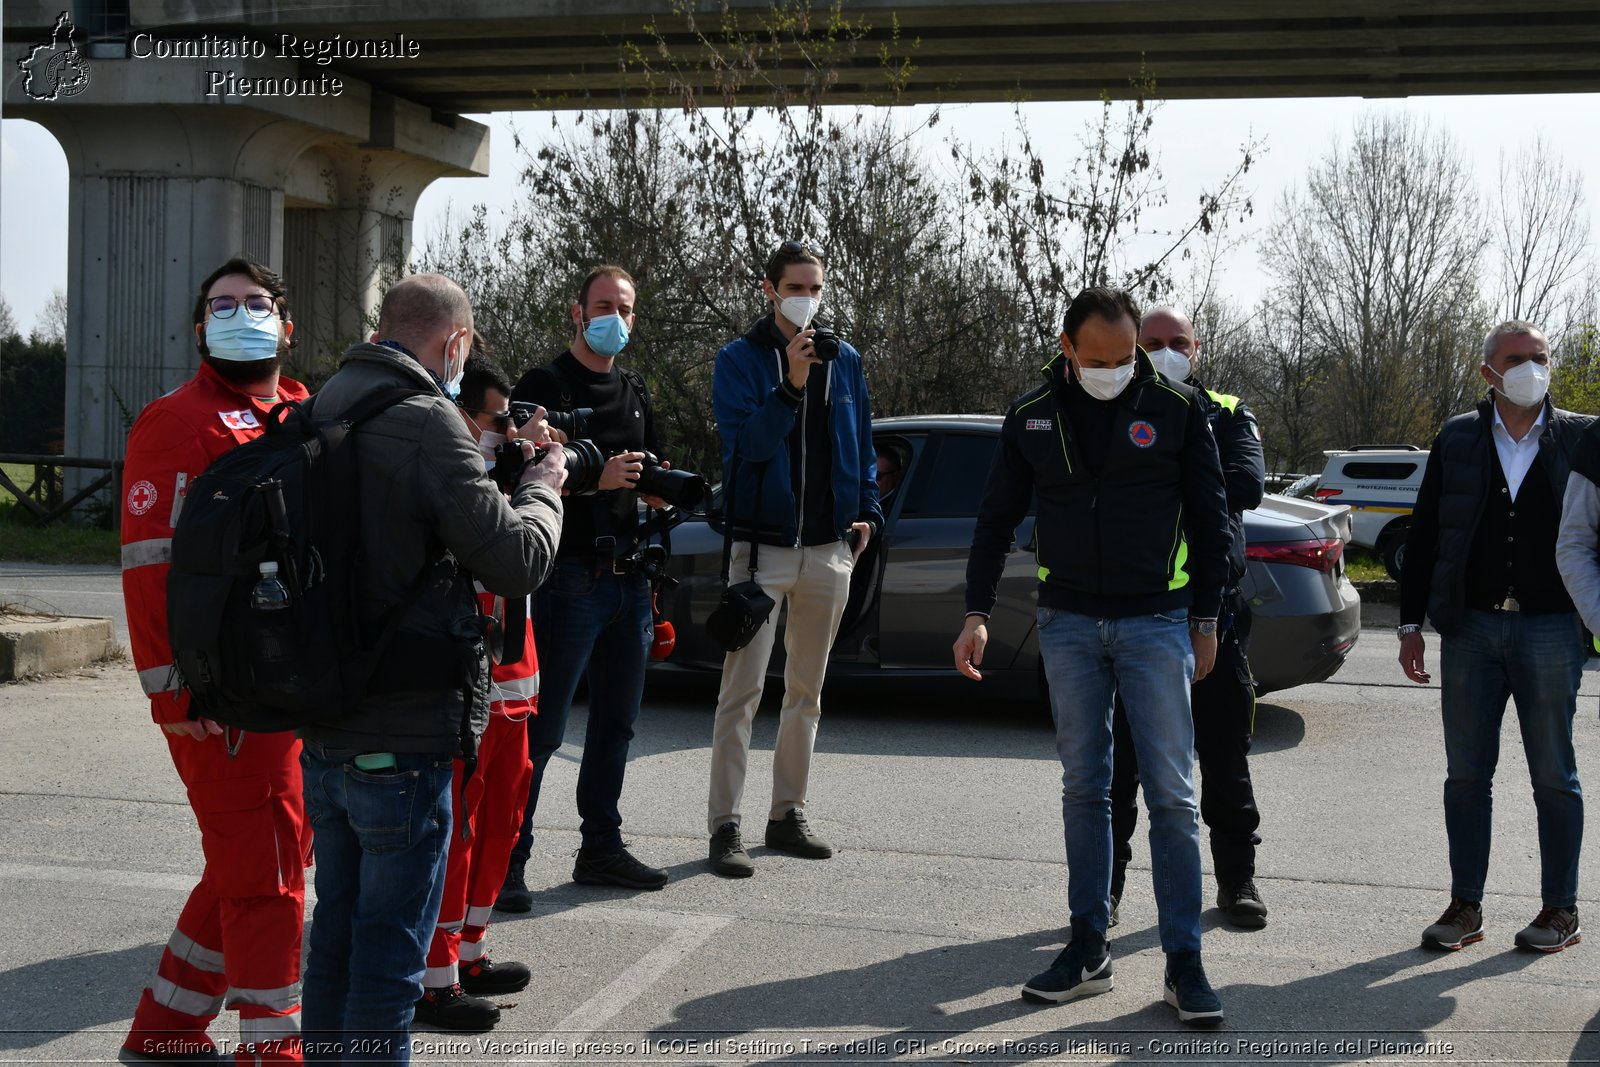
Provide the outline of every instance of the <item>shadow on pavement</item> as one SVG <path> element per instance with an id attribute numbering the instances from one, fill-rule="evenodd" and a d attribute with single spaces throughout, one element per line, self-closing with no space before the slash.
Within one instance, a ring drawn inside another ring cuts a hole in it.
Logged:
<path id="1" fill-rule="evenodd" d="M 1600 1061 L 1600 1011 L 1595 1015 L 1579 1034 L 1568 1064 L 1593 1064 Z"/>
<path id="2" fill-rule="evenodd" d="M 164 944 L 154 943 L 116 950 L 53 958 L 0 972 L 0 1003 L 6 1004 L 4 1028 L 0 1028 L 0 1050 L 28 1048 L 50 1042 L 65 1033 L 78 1032 L 124 1023 L 131 1018 L 141 991 L 154 977 Z M 107 1050 L 114 1050 L 125 1037 L 123 1030 L 105 1036 Z"/>
<path id="3" fill-rule="evenodd" d="M 1250 750 L 1251 756 L 1273 753 L 1296 748 L 1304 739 L 1306 731 L 1304 718 L 1299 712 L 1276 703 L 1258 702 L 1256 706 L 1254 730 Z"/>
<path id="4" fill-rule="evenodd" d="M 1455 989 L 1474 981 L 1512 973 L 1537 962 L 1537 956 L 1510 951 L 1484 956 L 1464 967 L 1442 966 L 1440 956 L 1414 948 L 1279 986 L 1237 984 L 1217 989 L 1230 1019 L 1220 1031 L 1193 1031 L 1178 1024 L 1173 1010 L 1162 1002 L 1160 989 L 1115 989 L 1107 996 L 1141 1006 L 1113 1019 L 1076 1025 L 1073 1006 L 1035 1006 L 1016 995 L 1024 980 L 1049 966 L 1062 944 L 1062 932 L 1046 930 L 995 940 L 930 949 L 862 967 L 738 988 L 684 1003 L 672 1023 L 653 1032 L 655 1040 L 691 1033 L 748 1040 L 763 1037 L 776 1044 L 808 1035 L 839 1043 L 863 1040 L 862 1030 L 887 1043 L 923 1041 L 928 1052 L 938 1054 L 942 1041 L 1010 1041 L 1019 1044 L 1101 1040 L 1130 1042 L 1139 1060 L 1152 1037 L 1169 1038 L 1258 1035 L 1257 1040 L 1289 1039 L 1364 1042 L 1369 1038 L 1407 1045 L 1442 1039 L 1427 1032 L 1448 1022 L 1456 1007 Z M 1113 960 L 1139 949 L 1158 951 L 1156 931 L 1151 928 L 1113 939 Z M 1320 1063 L 1367 1061 L 1376 1054 L 1363 1047 L 1315 1058 Z M 778 1050 L 772 1062 L 815 1061 Z M 1032 1056 L 1024 1053 L 1007 1062 L 1027 1062 Z"/>
<path id="5" fill-rule="evenodd" d="M 892 689 L 858 683 L 825 690 L 821 725 L 817 740 L 818 751 L 843 754 L 1030 759 L 1056 760 L 1053 729 L 1043 704 L 990 698 L 976 686 L 970 700 L 948 696 L 948 687 L 927 689 L 926 684 L 908 679 Z M 715 708 L 716 690 L 678 684 L 648 688 L 630 747 L 630 758 L 710 747 Z M 753 725 L 752 748 L 770 751 L 776 737 L 782 693 L 782 683 L 769 683 Z M 587 705 L 576 700 L 567 718 L 566 741 L 581 747 L 587 720 Z M 983 744 L 974 744 L 974 730 L 981 730 Z"/>

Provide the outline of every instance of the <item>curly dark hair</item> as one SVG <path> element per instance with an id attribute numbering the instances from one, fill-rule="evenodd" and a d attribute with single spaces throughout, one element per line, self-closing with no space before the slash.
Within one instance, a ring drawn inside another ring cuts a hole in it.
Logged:
<path id="1" fill-rule="evenodd" d="M 281 276 L 267 267 L 241 255 L 231 258 L 213 271 L 200 284 L 193 312 L 193 325 L 200 326 L 205 323 L 208 314 L 207 295 L 212 285 L 219 279 L 225 276 L 235 274 L 245 275 L 271 295 L 277 308 L 280 319 L 287 320 L 289 313 L 286 286 Z M 198 342 L 202 355 L 208 354 L 202 334 Z M 287 346 L 292 348 L 295 343 L 291 336 Z"/>

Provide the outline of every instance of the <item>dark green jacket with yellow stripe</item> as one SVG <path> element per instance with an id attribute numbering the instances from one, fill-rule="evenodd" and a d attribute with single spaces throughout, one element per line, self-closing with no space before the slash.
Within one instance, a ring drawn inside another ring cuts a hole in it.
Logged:
<path id="1" fill-rule="evenodd" d="M 1194 618 L 1216 618 L 1229 571 L 1230 526 L 1222 470 L 1208 415 L 1211 405 L 1202 391 L 1161 378 L 1141 350 L 1133 380 L 1115 400 L 1111 436 L 1098 477 L 1086 470 L 1062 401 L 1064 390 L 1080 388 L 1062 356 L 1045 366 L 1046 383 L 1017 400 L 1007 413 L 979 513 L 967 567 L 967 612 L 989 614 L 1008 548 L 1032 498 L 1038 498 L 1035 540 L 1040 580 L 1039 605 L 1107 619 L 1188 608 Z"/>

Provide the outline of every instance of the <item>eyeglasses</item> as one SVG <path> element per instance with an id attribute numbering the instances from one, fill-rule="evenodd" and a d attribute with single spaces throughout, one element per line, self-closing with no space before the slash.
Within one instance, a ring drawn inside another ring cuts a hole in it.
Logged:
<path id="1" fill-rule="evenodd" d="M 258 319 L 264 318 L 273 313 L 276 303 L 275 297 L 263 294 L 254 294 L 245 298 L 242 303 L 248 317 Z M 219 296 L 208 299 L 207 303 L 211 316 L 218 319 L 227 319 L 232 317 L 241 305 L 241 301 L 232 296 Z"/>
<path id="2" fill-rule="evenodd" d="M 512 414 L 510 410 L 496 411 L 471 407 L 459 404 L 460 409 L 470 415 L 483 415 L 494 419 L 498 432 L 504 432 L 509 429 L 512 423 Z"/>

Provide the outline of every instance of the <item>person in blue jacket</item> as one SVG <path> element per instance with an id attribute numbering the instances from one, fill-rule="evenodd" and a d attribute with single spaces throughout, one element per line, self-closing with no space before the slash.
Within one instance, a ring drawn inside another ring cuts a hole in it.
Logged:
<path id="1" fill-rule="evenodd" d="M 761 289 L 774 310 L 717 354 L 713 384 L 713 404 L 722 444 L 725 510 L 733 530 L 731 581 L 755 580 L 774 601 L 787 600 L 785 690 L 773 760 L 773 792 L 765 836 L 767 847 L 812 859 L 832 856 L 832 848 L 808 827 L 804 808 L 828 656 L 847 601 L 854 564 L 883 523 L 876 482 L 870 403 L 860 355 L 850 344 L 826 334 L 820 352 L 814 323 L 822 301 L 825 270 L 816 252 L 800 242 L 786 241 L 770 256 Z M 720 875 L 745 878 L 754 872 L 740 835 L 740 809 L 753 719 L 762 694 L 778 613 L 775 609 L 748 645 L 726 657 L 714 726 L 708 810 L 711 868 Z"/>

